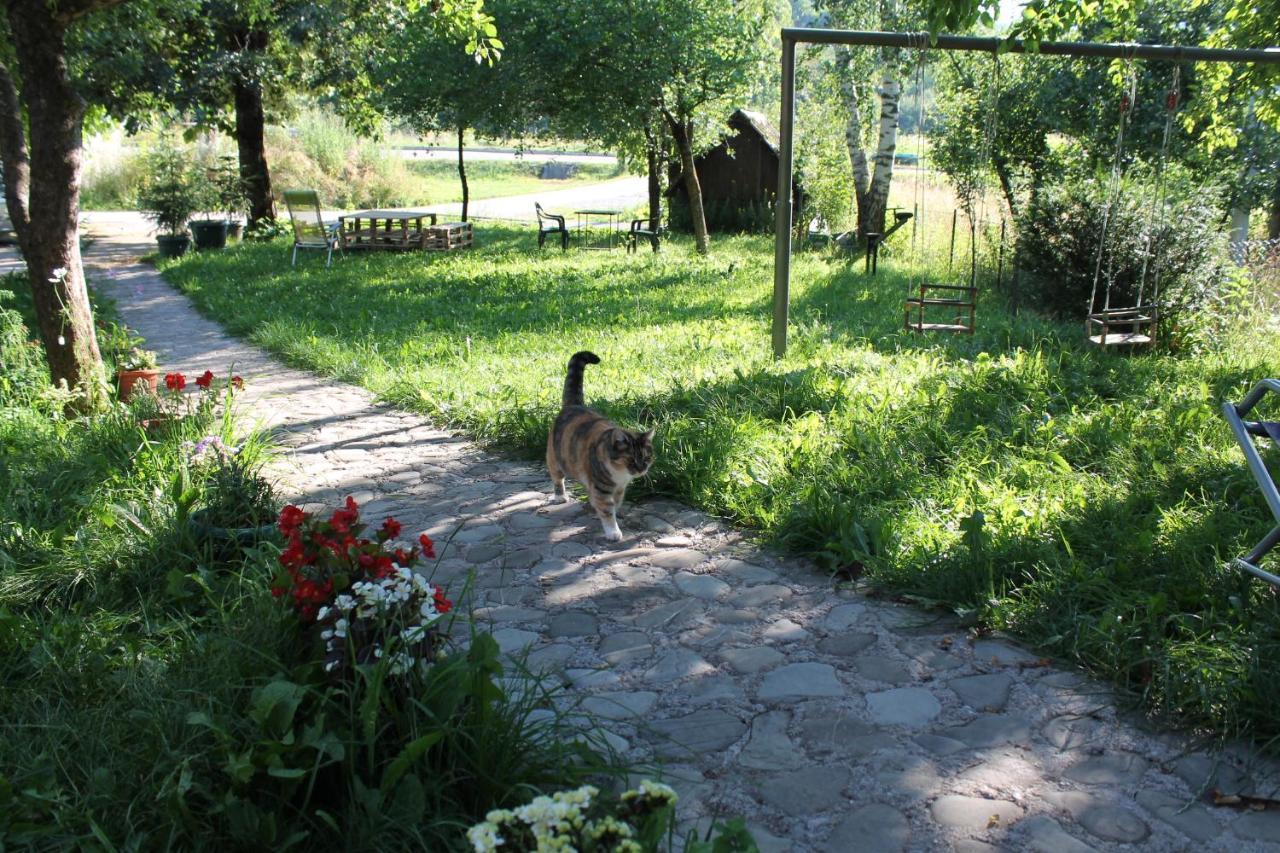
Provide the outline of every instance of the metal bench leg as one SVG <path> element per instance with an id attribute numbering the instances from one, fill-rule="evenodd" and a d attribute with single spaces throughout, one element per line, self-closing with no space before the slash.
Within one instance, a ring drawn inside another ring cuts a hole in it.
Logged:
<path id="1" fill-rule="evenodd" d="M 298 248 L 297 244 L 295 242 L 292 255 L 291 266 L 296 266 L 296 263 Z"/>

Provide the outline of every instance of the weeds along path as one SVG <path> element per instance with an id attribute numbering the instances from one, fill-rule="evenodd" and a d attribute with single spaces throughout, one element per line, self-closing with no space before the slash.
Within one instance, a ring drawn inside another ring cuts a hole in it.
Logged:
<path id="1" fill-rule="evenodd" d="M 564 704 L 635 763 L 658 759 L 681 796 L 681 818 L 705 827 L 715 815 L 746 815 L 764 850 L 1157 850 L 1280 850 L 1280 812 L 1241 812 L 1196 801 L 1209 788 L 1270 795 L 1269 768 L 1242 750 L 1212 757 L 1179 738 L 1153 733 L 1121 712 L 1108 690 L 999 639 L 974 639 L 947 617 L 833 588 L 827 579 L 801 560 L 780 559 L 712 518 L 671 502 L 653 501 L 623 506 L 624 543 L 611 547 L 582 505 L 548 505 L 550 485 L 542 468 L 495 457 L 421 419 L 379 403 L 363 390 L 289 368 L 257 348 L 231 338 L 151 269 L 132 260 L 151 249 L 135 236 L 101 238 L 91 251 L 92 277 L 118 300 L 123 318 L 156 349 L 166 370 L 238 372 L 249 384 L 239 401 L 251 418 L 276 429 L 286 451 L 277 465 L 282 494 L 308 508 L 332 507 L 350 493 L 369 519 L 397 516 L 410 539 L 423 530 L 443 542 L 436 578 L 455 595 L 470 576 L 473 619 L 511 653 L 565 685 Z"/>

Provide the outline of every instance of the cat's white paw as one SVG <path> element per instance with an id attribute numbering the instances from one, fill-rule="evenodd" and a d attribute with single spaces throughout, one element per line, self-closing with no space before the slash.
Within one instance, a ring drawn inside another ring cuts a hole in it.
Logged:
<path id="1" fill-rule="evenodd" d="M 574 497 L 569 493 L 567 492 L 562 496 L 561 501 L 562 503 L 569 504 L 574 502 Z"/>
<path id="2" fill-rule="evenodd" d="M 605 527 L 604 532 L 604 536 L 607 541 L 618 542 L 623 540 L 623 533 L 616 524 L 611 527 Z"/>

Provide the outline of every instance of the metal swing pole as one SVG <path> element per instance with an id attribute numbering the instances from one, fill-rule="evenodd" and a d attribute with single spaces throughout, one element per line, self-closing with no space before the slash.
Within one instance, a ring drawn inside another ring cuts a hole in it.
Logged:
<path id="1" fill-rule="evenodd" d="M 1280 47 L 1238 49 L 1111 43 L 1073 42 L 1041 42 L 1032 50 L 1021 40 L 980 37 L 824 29 L 782 28 L 782 64 L 779 164 L 779 185 L 776 203 L 775 266 L 772 323 L 772 341 L 774 358 L 782 358 L 786 353 L 789 303 L 792 208 L 792 191 L 795 51 L 797 43 L 912 48 L 919 47 L 922 42 L 934 49 L 988 52 L 1035 53 L 1060 56 L 1180 61 L 1280 64 Z"/>

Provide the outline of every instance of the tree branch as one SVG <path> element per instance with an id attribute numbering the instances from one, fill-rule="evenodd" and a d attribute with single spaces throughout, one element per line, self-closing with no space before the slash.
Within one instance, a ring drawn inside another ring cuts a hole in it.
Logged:
<path id="1" fill-rule="evenodd" d="M 129 0 L 58 0 L 50 11 L 54 19 L 66 26 L 78 19 L 93 12 L 119 5 Z"/>

